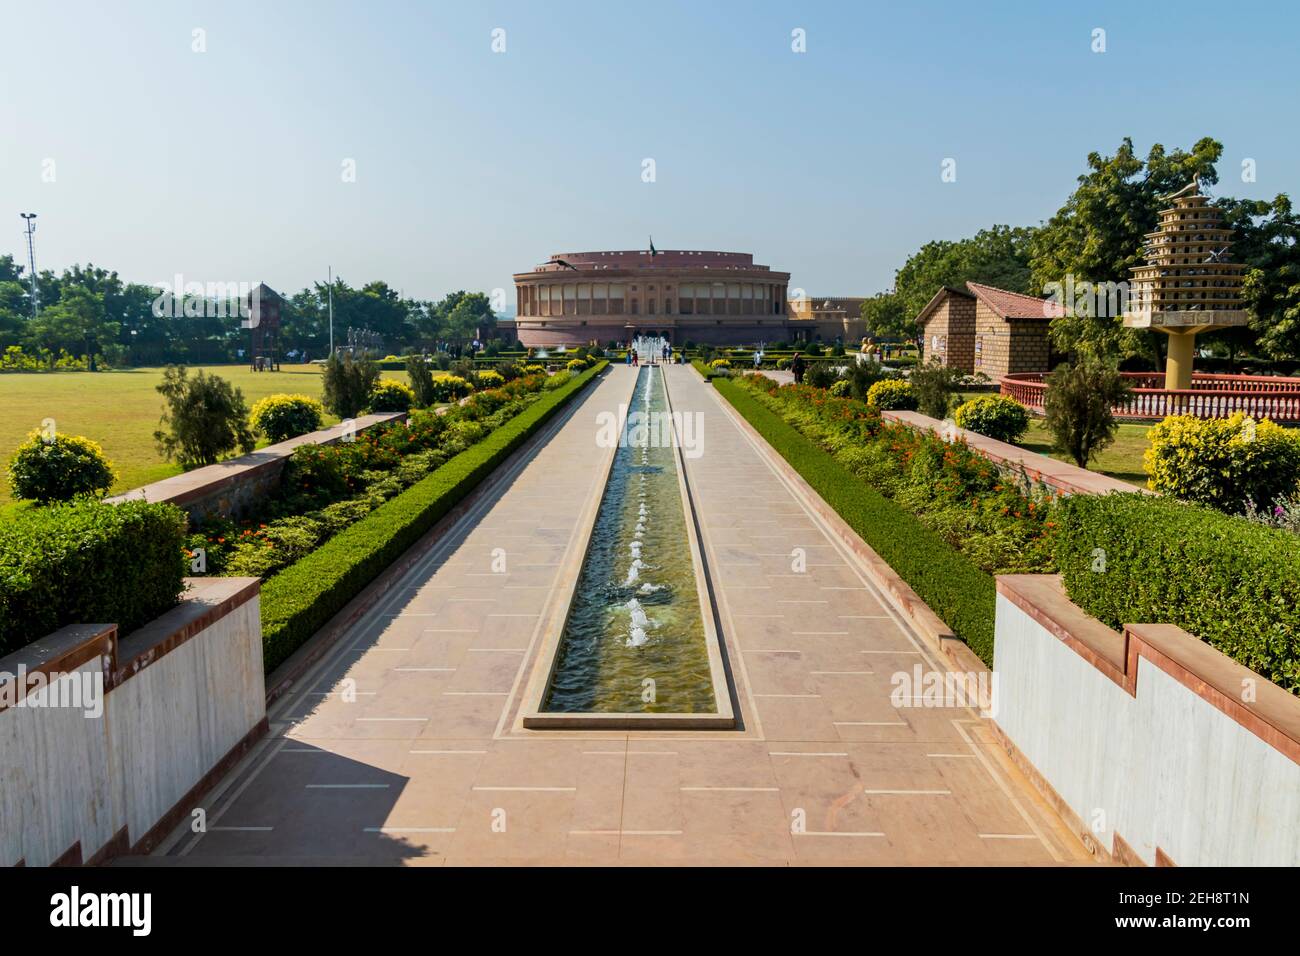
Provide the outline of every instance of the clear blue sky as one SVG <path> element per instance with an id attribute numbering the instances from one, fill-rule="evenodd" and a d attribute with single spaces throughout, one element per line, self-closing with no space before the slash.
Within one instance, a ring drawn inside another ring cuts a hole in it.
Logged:
<path id="1" fill-rule="evenodd" d="M 1299 4 L 986 2 L 982 3 L 550 2 L 40 2 L 4 0 L 0 15 L 0 250 L 25 258 L 18 212 L 38 212 L 38 268 L 92 261 L 135 281 L 258 281 L 293 291 L 333 269 L 353 284 L 379 277 L 422 299 L 460 288 L 490 290 L 554 252 L 646 246 L 749 251 L 813 295 L 868 294 L 886 287 L 905 256 L 930 238 L 960 238 L 992 223 L 1035 224 L 1058 209 L 1092 150 L 1110 152 L 1128 134 L 1143 155 L 1152 142 L 1185 147 L 1207 133 L 1226 144 L 1219 195 L 1300 194 Z M 1240 182 L 1241 159 L 1257 162 L 1258 182 Z M 806 29 L 807 53 L 790 51 L 794 28 Z M 941 182 L 940 163 L 957 160 L 957 182 Z M 492 53 L 492 29 L 505 29 L 506 53 Z M 1095 27 L 1106 29 L 1106 53 L 1090 50 Z M 194 29 L 206 30 L 206 53 L 192 53 Z M 641 182 L 646 157 L 657 163 L 657 182 Z M 356 182 L 341 182 L 344 159 L 356 160 Z M 41 180 L 52 158 L 55 182 Z"/>

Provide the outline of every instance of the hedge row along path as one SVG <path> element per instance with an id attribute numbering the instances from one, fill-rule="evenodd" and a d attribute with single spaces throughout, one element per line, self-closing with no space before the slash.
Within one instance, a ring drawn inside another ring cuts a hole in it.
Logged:
<path id="1" fill-rule="evenodd" d="M 559 581 L 582 557 L 581 521 L 601 495 L 608 452 L 597 444 L 597 415 L 629 403 L 637 370 L 615 365 L 583 396 L 547 443 L 506 465 L 505 489 L 480 501 L 271 711 L 272 734 L 220 784 L 209 800 L 206 835 L 180 828 L 158 853 L 207 862 L 591 862 L 685 860 L 696 862 L 1048 863 L 1084 861 L 1087 855 L 1021 778 L 1006 769 L 983 723 L 967 708 L 896 708 L 890 704 L 891 674 L 937 666 L 929 651 L 902 626 L 692 368 L 677 365 L 664 371 L 675 411 L 700 414 L 703 454 L 686 460 L 743 728 L 733 732 L 591 732 L 523 730 L 519 710 Z M 804 573 L 793 573 L 790 554 L 797 546 L 808 555 Z M 492 561 L 504 551 L 507 571 L 494 574 Z"/>

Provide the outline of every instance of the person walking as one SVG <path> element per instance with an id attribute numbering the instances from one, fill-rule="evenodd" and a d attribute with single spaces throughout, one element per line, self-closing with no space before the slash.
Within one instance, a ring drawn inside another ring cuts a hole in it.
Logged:
<path id="1" fill-rule="evenodd" d="M 633 367 L 638 367 L 639 363 L 639 357 L 637 352 L 634 348 L 630 353 L 631 357 L 631 363 Z"/>
<path id="2" fill-rule="evenodd" d="M 791 364 L 791 369 L 794 379 L 795 385 L 801 385 L 806 368 L 806 363 L 801 353 L 796 351 Z"/>

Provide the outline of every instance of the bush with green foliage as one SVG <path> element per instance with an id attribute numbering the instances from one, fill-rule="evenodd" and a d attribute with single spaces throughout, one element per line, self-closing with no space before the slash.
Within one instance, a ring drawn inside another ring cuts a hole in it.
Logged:
<path id="1" fill-rule="evenodd" d="M 892 377 L 880 364 L 872 360 L 850 362 L 848 367 L 847 380 L 850 384 L 850 393 L 852 397 L 860 401 L 866 401 L 870 387 L 879 381 Z"/>
<path id="2" fill-rule="evenodd" d="M 1269 506 L 1300 491 L 1300 433 L 1282 427 L 1266 419 L 1257 422 L 1241 412 L 1225 419 L 1201 419 L 1190 416 L 1169 416 L 1148 431 L 1150 442 L 1143 459 L 1153 490 L 1236 514 L 1244 513 L 1248 503 Z"/>
<path id="3" fill-rule="evenodd" d="M 547 377 L 544 384 L 544 388 L 549 391 L 558 389 L 563 387 L 574 377 L 573 373 L 566 370 L 562 370 Z"/>
<path id="4" fill-rule="evenodd" d="M 882 379 L 869 387 L 866 400 L 869 405 L 881 410 L 917 410 L 918 402 L 913 387 L 909 382 L 896 379 Z"/>
<path id="5" fill-rule="evenodd" d="M 164 372 L 163 382 L 156 387 L 166 401 L 160 429 L 153 433 L 159 449 L 169 462 L 174 458 L 186 469 L 214 464 L 224 455 L 237 448 L 246 455 L 256 448 L 256 437 L 249 423 L 249 412 L 241 390 L 219 376 L 199 371 L 191 378 L 184 366 L 168 366 Z"/>
<path id="6" fill-rule="evenodd" d="M 475 373 L 475 382 L 478 389 L 492 389 L 497 388 L 504 384 L 506 380 L 502 374 L 493 370 L 485 370 Z M 587 364 L 583 361 L 583 368 Z"/>
<path id="7" fill-rule="evenodd" d="M 1029 427 L 1030 417 L 1028 410 L 1013 398 L 1001 395 L 984 395 L 975 397 L 959 406 L 954 413 L 954 419 L 957 426 L 999 441 L 1014 443 L 1019 441 Z"/>
<path id="8" fill-rule="evenodd" d="M 413 405 L 418 408 L 427 408 L 437 401 L 435 397 L 432 372 L 427 361 L 421 355 L 413 354 L 406 359 L 405 369 L 412 388 L 414 398 Z"/>
<path id="9" fill-rule="evenodd" d="M 371 394 L 380 377 L 380 370 L 376 363 L 367 357 L 358 358 L 347 352 L 335 352 L 329 356 L 324 365 L 322 373 L 324 404 L 329 411 L 341 419 L 356 418 L 369 404 Z"/>
<path id="10" fill-rule="evenodd" d="M 14 498 L 34 500 L 43 504 L 53 501 L 67 501 L 79 496 L 103 496 L 117 479 L 112 465 L 96 442 L 80 436 L 70 436 L 59 433 L 49 436 L 38 429 L 30 433 L 26 441 L 17 448 L 9 464 L 9 477 Z"/>
<path id="11" fill-rule="evenodd" d="M 850 397 L 852 390 L 852 384 L 850 380 L 846 379 L 840 379 L 832 383 L 829 389 L 830 394 L 835 397 Z"/>
<path id="12" fill-rule="evenodd" d="M 1064 500 L 1059 510 L 1058 562 L 1070 599 L 1094 617 L 1119 630 L 1124 623 L 1166 623 L 1180 627 L 1293 693 L 1300 693 L 1300 552 L 1293 532 L 1267 527 L 1172 498 L 1132 493 L 1106 495 L 1075 495 Z"/>
<path id="13" fill-rule="evenodd" d="M 23 511 L 0 524 L 0 657 L 69 624 L 90 622 L 117 623 L 121 634 L 127 634 L 173 607 L 179 599 L 187 566 L 181 558 L 186 516 L 173 505 L 132 501 L 115 505 L 83 500 Z"/>
<path id="14" fill-rule="evenodd" d="M 540 428 L 606 366 L 602 362 L 578 376 L 568 375 L 555 389 L 414 484 L 268 580 L 262 588 L 262 616 L 265 670 L 275 669 L 372 580 L 399 557 L 528 438 Z"/>
<path id="15" fill-rule="evenodd" d="M 580 372 L 586 369 L 589 364 L 587 360 L 580 358 L 575 358 L 570 360 L 566 364 L 566 368 L 572 372 Z"/>
<path id="16" fill-rule="evenodd" d="M 708 367 L 714 370 L 729 369 L 733 366 L 730 360 L 724 358 L 720 358 L 709 362 Z"/>
<path id="17" fill-rule="evenodd" d="M 404 382 L 388 379 L 381 379 L 375 386 L 370 395 L 369 404 L 370 411 L 375 413 L 392 412 L 404 412 L 409 410 L 415 402 L 415 394 L 413 389 Z"/>
<path id="18" fill-rule="evenodd" d="M 254 430 L 266 436 L 269 442 L 276 443 L 317 430 L 321 427 L 323 407 L 318 400 L 299 394 L 277 394 L 263 398 L 254 404 L 250 413 L 250 424 Z"/>
<path id="19" fill-rule="evenodd" d="M 1053 436 L 1055 450 L 1067 454 L 1080 467 L 1086 468 L 1096 455 L 1114 442 L 1118 429 L 1112 408 L 1128 400 L 1130 390 L 1120 373 L 1116 363 L 1093 357 L 1084 357 L 1073 363 L 1062 364 L 1047 376 L 1044 403 L 1046 426 Z"/>
<path id="20" fill-rule="evenodd" d="M 442 375 L 433 379 L 433 399 L 435 403 L 445 403 L 457 401 L 467 396 L 473 391 L 473 387 L 467 379 L 455 375 Z"/>
<path id="21" fill-rule="evenodd" d="M 954 394 L 960 386 L 961 373 L 955 368 L 935 362 L 931 362 L 914 368 L 908 379 L 916 399 L 916 410 L 929 417 L 943 421 L 948 415 L 954 400 Z"/>

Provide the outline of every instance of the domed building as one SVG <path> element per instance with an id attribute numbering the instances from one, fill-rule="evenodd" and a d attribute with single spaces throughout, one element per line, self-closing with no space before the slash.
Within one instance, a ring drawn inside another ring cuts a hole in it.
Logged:
<path id="1" fill-rule="evenodd" d="M 517 297 L 516 335 L 524 347 L 550 347 L 626 341 L 637 335 L 663 336 L 675 344 L 691 342 L 719 345 L 771 342 L 793 338 L 787 292 L 790 275 L 756 263 L 749 253 L 678 250 L 653 250 L 559 253 L 531 270 L 513 275 Z"/>

